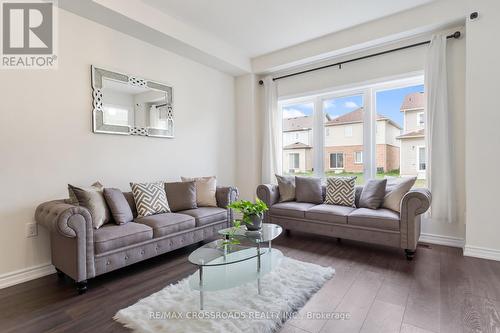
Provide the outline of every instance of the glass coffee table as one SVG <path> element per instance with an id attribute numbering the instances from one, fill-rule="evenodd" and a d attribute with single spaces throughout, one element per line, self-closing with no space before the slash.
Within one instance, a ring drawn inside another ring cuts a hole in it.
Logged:
<path id="1" fill-rule="evenodd" d="M 281 261 L 283 254 L 277 249 L 272 249 L 271 242 L 282 233 L 282 228 L 274 224 L 264 224 L 259 232 L 247 231 L 244 226 L 236 231 L 233 237 L 239 240 L 241 244 L 225 245 L 225 239 L 220 239 L 206 244 L 192 252 L 188 258 L 191 263 L 198 266 L 198 274 L 191 275 L 189 282 L 191 289 L 200 291 L 200 309 L 204 310 L 204 292 L 213 291 L 232 288 L 252 281 L 257 280 L 257 290 L 260 295 L 262 291 L 260 281 L 261 277 L 273 270 Z M 229 237 L 232 227 L 218 231 L 223 236 Z M 262 247 L 261 243 L 268 243 L 268 247 Z"/>

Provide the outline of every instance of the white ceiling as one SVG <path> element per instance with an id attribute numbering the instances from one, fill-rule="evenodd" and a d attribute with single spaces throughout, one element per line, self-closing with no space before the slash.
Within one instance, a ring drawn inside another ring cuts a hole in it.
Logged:
<path id="1" fill-rule="evenodd" d="M 253 57 L 268 53 L 334 32 L 377 19 L 421 5 L 435 0 L 142 0 L 142 2 L 168 15 L 213 35 L 231 45 L 242 50 L 246 56 Z"/>

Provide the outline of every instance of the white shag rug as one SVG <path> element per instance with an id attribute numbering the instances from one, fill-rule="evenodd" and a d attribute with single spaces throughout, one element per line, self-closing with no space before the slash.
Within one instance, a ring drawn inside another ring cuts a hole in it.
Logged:
<path id="1" fill-rule="evenodd" d="M 165 332 L 180 333 L 184 332 L 209 333 L 220 332 L 271 333 L 280 328 L 284 321 L 282 314 L 288 314 L 298 310 L 306 303 L 308 299 L 322 287 L 325 282 L 333 277 L 335 270 L 330 267 L 325 267 L 284 257 L 279 266 L 261 279 L 262 295 L 257 295 L 257 282 L 248 283 L 235 288 L 211 292 L 205 292 L 204 311 L 199 311 L 199 292 L 191 289 L 187 278 L 166 287 L 160 291 L 149 296 L 126 308 L 121 310 L 113 318 L 135 332 L 146 332 L 150 333 Z"/>

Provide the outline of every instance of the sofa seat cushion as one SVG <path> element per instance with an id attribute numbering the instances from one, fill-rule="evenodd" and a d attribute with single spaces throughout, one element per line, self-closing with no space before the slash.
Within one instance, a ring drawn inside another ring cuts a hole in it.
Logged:
<path id="1" fill-rule="evenodd" d="M 149 240 L 153 238 L 153 231 L 151 227 L 143 224 L 132 222 L 130 222 L 122 225 L 107 224 L 94 231 L 94 248 L 96 254 L 102 253 L 134 244 Z"/>
<path id="2" fill-rule="evenodd" d="M 163 214 L 159 214 L 136 219 L 136 222 L 149 226 L 153 229 L 153 237 L 156 238 L 179 232 L 190 229 L 194 228 L 196 224 L 195 219 L 191 216 L 183 214 L 171 213 L 165 213 Z"/>
<path id="3" fill-rule="evenodd" d="M 195 219 L 196 227 L 199 227 L 213 223 L 227 220 L 228 217 L 226 209 L 215 207 L 199 207 L 199 208 L 181 211 L 177 213 L 184 214 L 191 216 Z"/>
<path id="4" fill-rule="evenodd" d="M 351 207 L 346 206 L 325 204 L 321 204 L 313 207 L 305 212 L 305 218 L 313 220 L 321 221 L 325 222 L 346 224 L 348 215 L 356 209 Z"/>
<path id="5" fill-rule="evenodd" d="M 349 225 L 361 226 L 379 229 L 390 230 L 396 230 L 396 231 L 400 229 L 400 219 L 399 214 L 391 210 L 387 209 L 379 209 L 375 210 L 364 208 L 360 208 L 355 210 L 349 214 L 347 220 Z"/>
<path id="6" fill-rule="evenodd" d="M 292 201 L 294 202 L 286 202 L 278 203 L 274 205 L 270 208 L 270 215 L 281 216 L 300 218 L 305 218 L 305 212 L 316 205 L 312 203 L 298 202 Z"/>

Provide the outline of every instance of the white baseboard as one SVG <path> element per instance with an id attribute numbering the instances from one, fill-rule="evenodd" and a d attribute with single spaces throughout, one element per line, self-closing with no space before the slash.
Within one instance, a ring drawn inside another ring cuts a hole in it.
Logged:
<path id="1" fill-rule="evenodd" d="M 500 261 L 500 250 L 481 247 L 466 245 L 464 248 L 464 256 L 474 257 L 479 258 L 493 260 Z"/>
<path id="2" fill-rule="evenodd" d="M 448 236 L 432 234 L 425 233 L 421 233 L 419 241 L 420 242 L 448 246 L 462 248 L 464 248 L 465 241 L 463 238 Z"/>
<path id="3" fill-rule="evenodd" d="M 47 263 L 15 271 L 0 275 L 0 289 L 4 288 L 24 282 L 45 276 L 56 272 L 54 267 L 51 263 Z"/>

